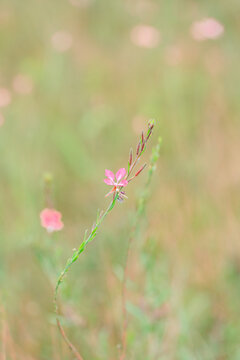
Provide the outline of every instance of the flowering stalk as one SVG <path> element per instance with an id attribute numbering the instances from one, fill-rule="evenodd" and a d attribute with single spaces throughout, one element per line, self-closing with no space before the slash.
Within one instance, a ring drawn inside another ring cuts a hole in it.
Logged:
<path id="1" fill-rule="evenodd" d="M 60 274 L 57 280 L 55 288 L 54 297 L 54 301 L 57 324 L 61 334 L 70 349 L 78 360 L 83 360 L 82 356 L 79 353 L 74 346 L 67 337 L 62 326 L 60 322 L 59 315 L 59 309 L 57 300 L 58 292 L 59 288 L 62 283 L 65 276 L 71 267 L 78 259 L 81 254 L 85 249 L 89 242 L 93 241 L 97 234 L 97 230 L 107 215 L 111 212 L 115 205 L 117 201 L 123 201 L 126 196 L 122 189 L 124 187 L 132 180 L 141 173 L 145 166 L 145 165 L 130 178 L 129 178 L 139 160 L 146 148 L 146 144 L 148 140 L 152 133 L 154 125 L 154 121 L 150 120 L 148 124 L 148 130 L 146 136 L 142 133 L 140 141 L 137 148 L 135 160 L 133 162 L 133 153 L 134 152 L 130 151 L 130 155 L 128 167 L 128 172 L 123 168 L 119 169 L 116 175 L 116 182 L 114 174 L 110 170 L 106 170 L 105 173 L 108 178 L 104 180 L 107 185 L 113 186 L 113 189 L 107 195 L 113 194 L 112 200 L 107 208 L 104 212 L 98 213 L 96 221 L 93 225 L 92 229 L 89 235 L 87 237 L 87 230 L 85 233 L 84 238 L 78 249 L 74 251 L 74 252 L 71 258 L 69 258 L 63 270 Z"/>
<path id="2" fill-rule="evenodd" d="M 146 204 L 148 199 L 149 193 L 149 188 L 152 178 L 153 174 L 156 169 L 156 164 L 159 157 L 160 148 L 161 144 L 161 138 L 159 138 L 157 145 L 153 149 L 149 167 L 148 172 L 147 180 L 145 184 L 144 188 L 138 200 L 136 210 L 136 215 L 130 234 L 127 245 L 127 249 L 124 270 L 122 285 L 122 310 L 123 322 L 122 329 L 121 350 L 119 360 L 125 360 L 126 356 L 127 340 L 127 329 L 128 321 L 126 305 L 127 296 L 126 281 L 127 283 L 129 261 L 130 257 L 130 251 L 139 226 L 141 220 L 146 208 Z"/>

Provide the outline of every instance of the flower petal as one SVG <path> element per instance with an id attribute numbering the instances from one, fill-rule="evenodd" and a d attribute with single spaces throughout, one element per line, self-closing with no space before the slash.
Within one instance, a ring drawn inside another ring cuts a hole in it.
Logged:
<path id="1" fill-rule="evenodd" d="M 105 176 L 113 181 L 115 177 L 114 173 L 111 171 L 107 169 L 105 169 Z"/>
<path id="2" fill-rule="evenodd" d="M 117 182 L 119 182 L 124 176 L 125 178 L 126 172 L 125 168 L 121 168 L 117 171 L 116 176 Z"/>
<path id="3" fill-rule="evenodd" d="M 62 214 L 54 209 L 50 209 L 46 208 L 40 213 L 41 223 L 41 225 L 45 228 L 50 232 L 57 231 L 62 229 L 64 225 L 62 221 L 61 220 Z"/>
<path id="4" fill-rule="evenodd" d="M 109 178 L 105 179 L 104 178 L 104 182 L 108 185 L 114 185 L 113 180 Z"/>
<path id="5" fill-rule="evenodd" d="M 128 185 L 128 181 L 126 180 L 122 180 L 117 184 L 124 187 Z"/>

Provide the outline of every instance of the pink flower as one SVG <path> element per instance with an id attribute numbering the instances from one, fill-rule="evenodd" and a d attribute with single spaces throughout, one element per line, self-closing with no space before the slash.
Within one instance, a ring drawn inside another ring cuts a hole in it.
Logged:
<path id="1" fill-rule="evenodd" d="M 130 37 L 131 39 L 134 44 L 140 47 L 149 48 L 153 48 L 157 47 L 160 41 L 160 34 L 158 30 L 154 27 L 146 25 L 136 25 L 131 31 Z"/>
<path id="2" fill-rule="evenodd" d="M 59 31 L 53 34 L 51 40 L 53 48 L 57 51 L 63 53 L 61 52 L 65 52 L 68 50 L 72 47 L 73 41 L 72 35 L 68 32 L 63 30 L 64 31 Z"/>
<path id="3" fill-rule="evenodd" d="M 213 18 L 205 18 L 205 19 L 193 23 L 191 29 L 191 31 L 192 37 L 196 40 L 200 41 L 208 39 L 216 39 L 220 37 L 223 33 L 224 31 L 224 26 L 216 20 Z"/>
<path id="4" fill-rule="evenodd" d="M 56 231 L 58 231 L 62 229 L 64 225 L 62 221 L 61 222 L 62 215 L 61 213 L 53 209 L 50 209 L 46 208 L 40 213 L 41 225 L 45 228 L 46 228 L 49 233 Z"/>
<path id="5" fill-rule="evenodd" d="M 127 186 L 128 182 L 124 177 L 126 177 L 126 172 L 125 168 L 121 168 L 117 171 L 116 175 L 111 171 L 106 169 L 105 171 L 105 175 L 107 178 L 103 181 L 108 185 L 113 186 L 113 189 L 105 196 L 107 196 L 114 192 L 119 191 L 119 188 Z M 116 176 L 116 181 L 115 179 Z"/>

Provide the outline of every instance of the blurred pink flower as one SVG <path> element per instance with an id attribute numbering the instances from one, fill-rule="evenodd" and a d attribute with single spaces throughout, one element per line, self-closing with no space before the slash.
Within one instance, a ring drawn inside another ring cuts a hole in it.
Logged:
<path id="1" fill-rule="evenodd" d="M 216 20 L 213 18 L 205 18 L 205 19 L 193 23 L 190 30 L 192 37 L 196 40 L 200 41 L 208 39 L 216 39 L 218 38 L 223 34 L 224 30 L 224 26 Z"/>
<path id="2" fill-rule="evenodd" d="M 0 127 L 4 124 L 5 120 L 2 114 L 0 112 Z"/>
<path id="3" fill-rule="evenodd" d="M 44 228 L 46 228 L 49 233 L 56 231 L 58 231 L 62 229 L 64 225 L 62 221 L 61 222 L 62 214 L 54 209 L 50 209 L 46 208 L 43 210 L 42 210 L 40 214 L 41 224 Z"/>
<path id="4" fill-rule="evenodd" d="M 64 52 L 70 49 L 72 45 L 73 41 L 72 36 L 69 32 L 65 31 L 58 31 L 52 35 L 51 41 L 53 46 L 56 51 L 60 52 Z"/>
<path id="5" fill-rule="evenodd" d="M 138 25 L 133 28 L 130 35 L 132 42 L 136 45 L 140 47 L 150 48 L 154 48 L 157 47 L 160 41 L 160 32 L 155 28 L 151 26 L 145 25 Z"/>
<path id="6" fill-rule="evenodd" d="M 4 107 L 10 104 L 11 102 L 11 95 L 10 91 L 5 88 L 0 88 L 0 107 Z"/>
<path id="7" fill-rule="evenodd" d="M 105 196 L 107 196 L 114 192 L 119 191 L 119 187 L 123 187 L 127 186 L 128 182 L 124 177 L 126 176 L 126 172 L 125 168 L 121 168 L 117 171 L 116 175 L 111 171 L 106 169 L 105 171 L 105 175 L 107 178 L 103 181 L 108 185 L 113 186 L 113 189 Z M 116 180 L 115 182 L 115 178 L 116 176 Z"/>
<path id="8" fill-rule="evenodd" d="M 27 76 L 22 74 L 19 74 L 15 76 L 13 80 L 13 88 L 17 93 L 25 95 L 25 94 L 29 94 L 32 92 L 33 88 L 33 83 L 31 78 Z"/>

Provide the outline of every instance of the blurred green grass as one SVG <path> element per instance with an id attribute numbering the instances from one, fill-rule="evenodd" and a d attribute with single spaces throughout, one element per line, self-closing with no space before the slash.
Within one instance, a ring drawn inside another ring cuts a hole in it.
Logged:
<path id="1" fill-rule="evenodd" d="M 72 248 L 78 245 L 86 228 L 91 226 L 96 210 L 105 204 L 104 168 L 116 169 L 126 165 L 129 150 L 148 118 L 158 119 L 152 145 L 160 134 L 163 139 L 161 157 L 152 190 L 153 194 L 148 207 L 148 227 L 136 243 L 130 270 L 128 311 L 130 315 L 128 342 L 129 356 L 134 359 L 177 359 L 182 360 L 239 359 L 240 328 L 239 323 L 239 219 L 240 215 L 239 118 L 239 53 L 238 49 L 240 4 L 237 0 L 215 2 L 173 1 L 79 1 L 79 8 L 66 1 L 32 1 L 2 0 L 0 6 L 0 87 L 9 89 L 12 96 L 11 105 L 0 109 L 5 121 L 0 130 L 0 298 L 10 332 L 7 337 L 7 359 L 14 359 L 14 350 L 18 359 L 68 359 L 70 355 L 58 336 L 53 319 L 52 286 L 36 260 L 34 249 L 44 243 L 47 237 L 39 222 L 39 214 L 44 206 L 42 175 L 46 170 L 54 174 L 54 204 L 63 214 L 64 230 L 52 237 L 52 252 L 49 257 L 56 260 L 55 271 L 59 272 Z M 73 342 L 81 349 L 86 359 L 116 358 L 121 326 L 121 274 L 135 201 L 144 182 L 143 174 L 139 182 L 128 187 L 129 200 L 114 211 L 103 226 L 96 241 L 69 274 L 62 296 L 66 325 Z M 194 42 L 189 33 L 190 24 L 206 16 L 214 16 L 225 26 L 225 33 L 218 41 Z M 139 24 L 153 25 L 161 32 L 161 43 L 154 49 L 144 49 L 133 44 L 130 39 L 131 28 Z M 61 30 L 71 34 L 73 43 L 68 51 L 60 53 L 52 45 L 52 35 Z M 13 81 L 17 74 L 24 74 L 33 80 L 33 91 L 26 96 L 13 90 Z M 182 54 L 176 64 L 171 62 L 172 48 Z"/>

